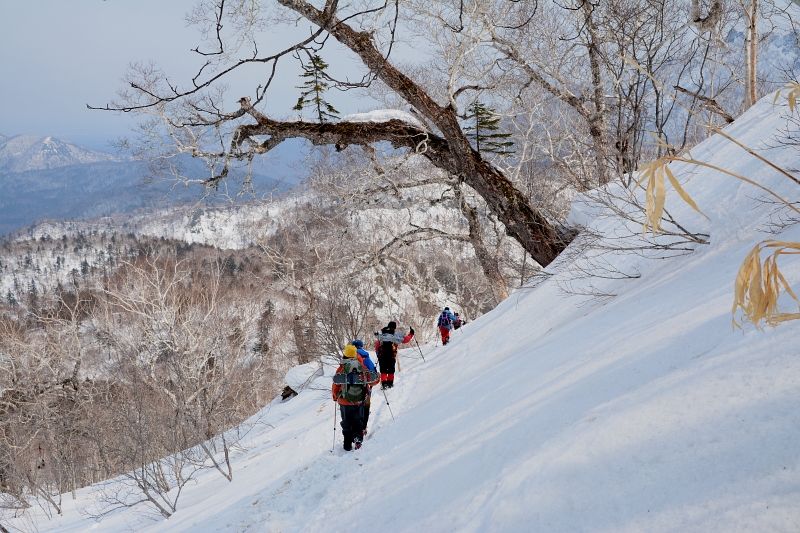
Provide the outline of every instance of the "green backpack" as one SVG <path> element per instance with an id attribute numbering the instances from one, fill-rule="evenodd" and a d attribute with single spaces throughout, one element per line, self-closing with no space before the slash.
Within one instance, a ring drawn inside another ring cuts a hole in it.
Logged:
<path id="1" fill-rule="evenodd" d="M 342 384 L 338 397 L 349 402 L 362 402 L 366 397 L 368 383 L 373 380 L 372 372 L 368 371 L 356 358 L 344 358 L 341 362 L 342 370 L 336 373 L 333 379 L 334 383 Z"/>

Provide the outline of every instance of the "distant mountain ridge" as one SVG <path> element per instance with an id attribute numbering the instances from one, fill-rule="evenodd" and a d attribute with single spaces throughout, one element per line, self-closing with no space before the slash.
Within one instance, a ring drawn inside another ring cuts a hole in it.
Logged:
<path id="1" fill-rule="evenodd" d="M 169 205 L 196 200 L 202 187 L 170 189 L 171 183 L 156 184 L 144 187 L 140 186 L 145 169 L 139 161 L 125 155 L 115 155 L 95 150 L 50 136 L 42 137 L 28 135 L 0 136 L 0 238 L 40 220 L 82 220 L 128 212 L 153 204 Z M 278 181 L 267 175 L 256 172 L 252 174 L 252 186 L 269 194 L 282 193 L 297 184 L 297 180 Z M 205 176 L 208 171 L 204 161 L 186 155 L 181 161 L 187 176 Z M 241 187 L 243 175 L 229 175 L 230 187 Z"/>
<path id="2" fill-rule="evenodd" d="M 94 163 L 122 162 L 129 161 L 129 158 L 98 151 L 50 136 L 42 137 L 27 135 L 17 135 L 10 137 L 0 136 L 0 173 L 46 170 L 75 165 Z"/>
<path id="3" fill-rule="evenodd" d="M 15 135 L 0 137 L 0 237 L 43 218 L 86 218 L 117 212 L 129 211 L 146 205 L 148 192 L 140 187 L 142 172 L 140 165 L 129 157 L 99 151 L 50 136 Z"/>

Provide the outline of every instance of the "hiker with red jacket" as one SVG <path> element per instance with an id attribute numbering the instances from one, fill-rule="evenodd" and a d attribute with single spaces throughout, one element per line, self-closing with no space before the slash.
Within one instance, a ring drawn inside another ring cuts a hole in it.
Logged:
<path id="1" fill-rule="evenodd" d="M 453 324 L 456 320 L 456 318 L 450 310 L 449 307 L 445 307 L 439 316 L 438 322 L 437 324 L 439 328 L 442 340 L 442 345 L 445 345 L 449 342 L 450 332 Z"/>
<path id="2" fill-rule="evenodd" d="M 365 419 L 365 404 L 369 395 L 371 387 L 379 383 L 379 377 L 371 361 L 359 354 L 356 346 L 349 344 L 344 351 L 344 357 L 333 378 L 332 389 L 333 400 L 339 404 L 341 415 L 341 426 L 344 439 L 344 450 L 360 449 L 364 435 Z M 373 366 L 371 370 L 366 366 Z"/>
<path id="3" fill-rule="evenodd" d="M 380 369 L 381 386 L 385 389 L 392 388 L 394 380 L 395 366 L 398 345 L 410 342 L 414 335 L 414 329 L 410 328 L 409 334 L 404 336 L 402 332 L 396 332 L 396 321 L 390 321 L 387 326 L 382 329 L 380 333 L 376 335 L 375 349 Z"/>

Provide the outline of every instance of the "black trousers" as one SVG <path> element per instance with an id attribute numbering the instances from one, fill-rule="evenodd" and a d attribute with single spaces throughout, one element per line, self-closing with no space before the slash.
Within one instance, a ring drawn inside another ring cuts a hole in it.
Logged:
<path id="1" fill-rule="evenodd" d="M 357 405 L 340 405 L 341 419 L 341 426 L 344 439 L 344 449 L 349 451 L 352 447 L 352 443 L 356 440 L 360 442 L 363 436 L 364 422 L 364 403 Z"/>
<path id="2" fill-rule="evenodd" d="M 395 362 L 394 353 L 390 353 L 388 356 L 384 356 L 381 352 L 378 357 L 378 360 L 380 369 L 380 373 L 385 374 L 395 374 Z"/>

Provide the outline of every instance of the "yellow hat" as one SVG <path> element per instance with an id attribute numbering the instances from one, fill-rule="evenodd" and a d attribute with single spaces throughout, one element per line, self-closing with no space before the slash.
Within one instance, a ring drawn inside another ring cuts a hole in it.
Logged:
<path id="1" fill-rule="evenodd" d="M 357 355 L 357 350 L 355 346 L 351 345 L 347 345 L 345 348 L 344 353 L 344 357 L 349 358 L 355 358 Z"/>

